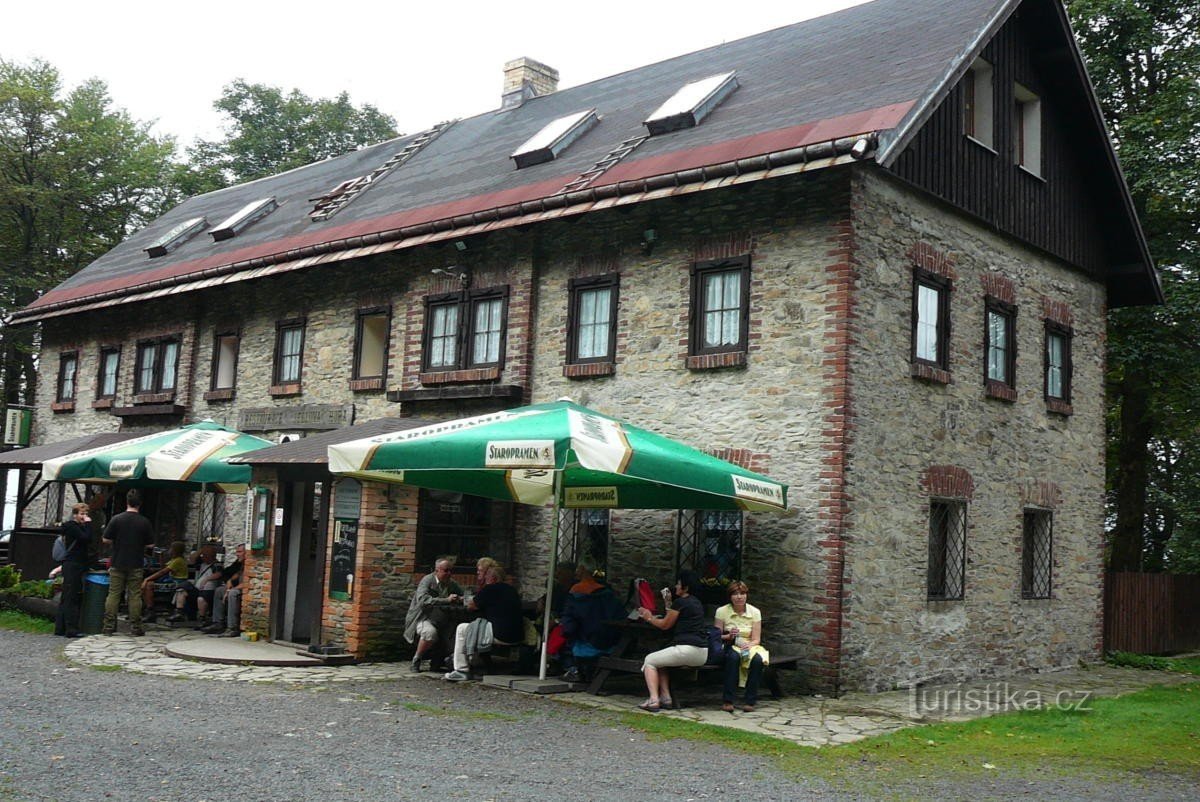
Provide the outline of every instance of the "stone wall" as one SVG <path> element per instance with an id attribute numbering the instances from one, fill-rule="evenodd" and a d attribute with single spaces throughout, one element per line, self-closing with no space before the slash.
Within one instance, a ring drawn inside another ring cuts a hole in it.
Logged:
<path id="1" fill-rule="evenodd" d="M 1100 644 L 1104 470 L 1103 387 L 1105 295 L 1103 286 L 1052 258 L 1014 242 L 883 177 L 877 170 L 857 170 L 854 185 L 854 257 L 857 273 L 850 387 L 854 422 L 848 454 L 847 589 L 841 682 L 843 687 L 876 690 L 924 680 L 974 677 L 1066 666 L 1097 657 Z M 952 276 L 950 382 L 945 384 L 910 376 L 912 269 L 937 265 Z M 926 601 L 930 496 L 967 500 L 967 559 L 965 597 L 962 601 Z M 984 294 L 1011 294 L 1017 306 L 1016 400 L 996 398 L 984 388 Z M 1053 510 L 1053 588 L 1050 600 L 1021 598 L 1022 515 L 1026 507 Z M 1044 317 L 1072 318 L 1074 359 L 1072 414 L 1052 412 L 1043 397 Z"/>

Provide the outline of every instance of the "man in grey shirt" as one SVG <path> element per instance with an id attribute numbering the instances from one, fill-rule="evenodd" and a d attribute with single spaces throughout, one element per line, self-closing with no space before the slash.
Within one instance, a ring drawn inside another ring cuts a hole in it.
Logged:
<path id="1" fill-rule="evenodd" d="M 456 604 L 462 600 L 463 589 L 450 578 L 454 562 L 448 557 L 440 557 L 434 563 L 434 572 L 423 577 L 412 597 L 406 617 L 404 636 L 409 643 L 417 642 L 416 651 L 412 661 L 412 667 L 415 672 L 421 671 L 421 662 L 432 649 L 450 623 L 445 611 L 449 605 Z"/>

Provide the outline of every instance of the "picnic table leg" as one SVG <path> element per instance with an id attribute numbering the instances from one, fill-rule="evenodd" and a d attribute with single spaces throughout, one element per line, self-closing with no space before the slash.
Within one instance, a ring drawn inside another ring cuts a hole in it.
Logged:
<path id="1" fill-rule="evenodd" d="M 592 695 L 599 695 L 603 685 L 611 673 L 611 669 L 598 667 L 596 672 L 586 691 Z M 622 657 L 632 644 L 635 638 L 634 633 L 627 631 L 621 634 L 620 638 L 608 656 L 613 657 Z"/>

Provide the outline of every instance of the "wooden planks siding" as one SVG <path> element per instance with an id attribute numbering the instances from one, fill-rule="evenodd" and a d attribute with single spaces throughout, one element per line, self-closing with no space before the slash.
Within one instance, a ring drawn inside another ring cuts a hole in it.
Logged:
<path id="1" fill-rule="evenodd" d="M 1124 651 L 1145 654 L 1169 654 L 1200 649 L 1200 575 L 1185 575 L 1134 573 L 1109 573 L 1106 577 L 1104 608 L 1104 651 Z"/>
<path id="2" fill-rule="evenodd" d="M 981 54 L 993 66 L 994 124 L 994 152 L 964 134 L 965 81 L 954 88 L 894 164 L 891 172 L 911 183 L 980 218 L 998 228 L 1100 277 L 1115 256 L 1103 217 L 1110 213 L 1100 207 L 1097 199 L 1106 197 L 1109 191 L 1097 184 L 1096 172 L 1108 170 L 1104 165 L 1083 163 L 1088 150 L 1076 145 L 1079 100 L 1070 95 L 1070 82 L 1047 66 L 1053 62 L 1026 34 L 1020 17 L 1014 17 L 1005 24 Z M 1041 178 L 1015 164 L 1014 81 L 1038 95 L 1041 101 L 1042 159 Z"/>

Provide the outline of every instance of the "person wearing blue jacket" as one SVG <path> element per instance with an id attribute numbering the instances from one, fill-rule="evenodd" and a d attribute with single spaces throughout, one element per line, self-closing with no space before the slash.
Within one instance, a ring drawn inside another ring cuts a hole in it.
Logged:
<path id="1" fill-rule="evenodd" d="M 571 682 L 584 681 L 599 656 L 610 653 L 620 634 L 607 623 L 625 616 L 625 609 L 610 587 L 596 580 L 588 566 L 581 563 L 576 568 L 577 582 L 569 589 L 560 620 L 563 634 L 568 642 L 569 666 L 562 679 Z"/>

